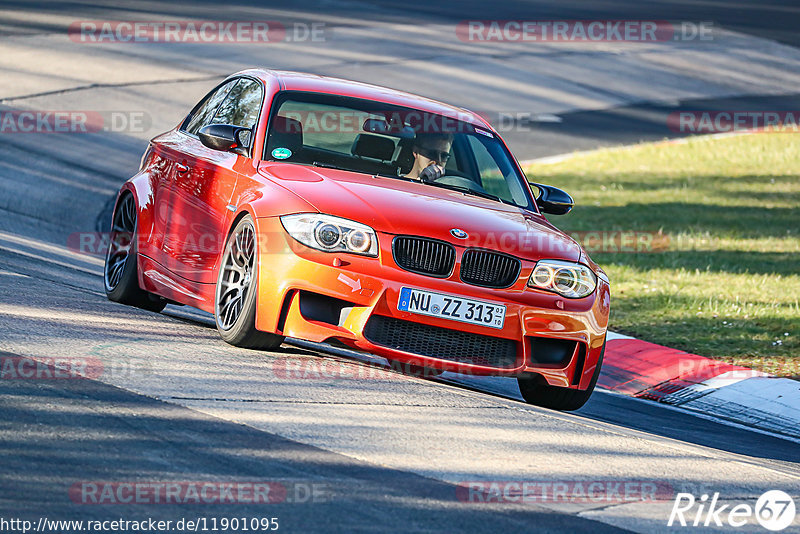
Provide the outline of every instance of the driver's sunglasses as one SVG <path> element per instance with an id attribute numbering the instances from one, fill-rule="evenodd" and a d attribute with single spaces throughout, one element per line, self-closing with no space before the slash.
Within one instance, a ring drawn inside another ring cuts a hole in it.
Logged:
<path id="1" fill-rule="evenodd" d="M 448 152 L 425 148 L 418 147 L 417 152 L 421 154 L 425 157 L 429 159 L 437 162 L 446 163 L 450 157 L 450 153 Z"/>

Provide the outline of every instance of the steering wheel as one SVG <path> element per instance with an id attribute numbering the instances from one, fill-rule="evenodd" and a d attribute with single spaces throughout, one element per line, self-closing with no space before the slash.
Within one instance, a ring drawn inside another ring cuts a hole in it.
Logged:
<path id="1" fill-rule="evenodd" d="M 433 182 L 465 188 L 481 193 L 487 193 L 481 186 L 464 174 L 453 171 L 446 171 L 446 174 L 434 180 Z"/>

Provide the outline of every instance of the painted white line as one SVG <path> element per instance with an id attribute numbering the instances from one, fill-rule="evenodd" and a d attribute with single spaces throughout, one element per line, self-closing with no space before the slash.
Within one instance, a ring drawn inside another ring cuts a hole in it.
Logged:
<path id="1" fill-rule="evenodd" d="M 607 331 L 607 335 L 606 340 L 609 341 L 614 340 L 637 339 L 630 336 L 625 335 L 610 331 Z"/>
<path id="2" fill-rule="evenodd" d="M 739 370 L 729 371 L 721 374 L 702 382 L 702 385 L 714 389 L 729 386 L 741 381 L 756 377 L 764 377 L 771 376 L 766 373 L 750 369 L 745 370 Z"/>
<path id="3" fill-rule="evenodd" d="M 63 262 L 36 254 L 26 252 L 18 248 L 7 247 L 0 244 L 0 250 L 4 250 L 12 253 L 55 265 L 97 276 L 103 276 L 102 270 L 98 271 L 82 267 L 78 265 Z"/>
<path id="4" fill-rule="evenodd" d="M 655 403 L 665 409 L 679 412 L 734 428 L 762 434 L 800 444 L 800 438 L 793 437 L 789 435 L 777 433 L 752 426 L 735 422 L 728 419 L 723 419 L 717 416 L 699 411 L 686 409 L 682 406 L 675 406 L 663 403 Z M 623 397 L 634 401 L 653 405 L 654 401 L 632 397 L 632 396 L 598 387 L 594 392 L 598 393 Z"/>
<path id="5" fill-rule="evenodd" d="M 563 118 L 558 115 L 549 113 L 540 113 L 534 115 L 531 120 L 532 122 L 551 123 L 559 123 L 563 122 Z"/>
<path id="6" fill-rule="evenodd" d="M 104 257 L 97 257 L 79 253 L 64 247 L 45 242 L 41 240 L 29 237 L 25 237 L 0 231 L 0 240 L 4 241 L 39 251 L 58 255 L 64 258 L 80 261 L 100 267 L 104 267 Z"/>
<path id="7" fill-rule="evenodd" d="M 0 276 L 9 276 L 13 277 L 30 278 L 28 275 L 0 269 Z"/>
<path id="8" fill-rule="evenodd" d="M 712 390 L 706 394 L 681 404 L 682 408 L 714 415 L 766 430 L 783 433 L 800 438 L 800 382 L 791 379 L 761 376 L 738 381 Z"/>

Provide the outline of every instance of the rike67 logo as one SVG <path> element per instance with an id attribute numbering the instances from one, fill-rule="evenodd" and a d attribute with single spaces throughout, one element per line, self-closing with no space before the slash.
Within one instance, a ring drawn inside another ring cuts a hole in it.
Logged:
<path id="1" fill-rule="evenodd" d="M 770 531 L 782 531 L 793 524 L 796 514 L 795 502 L 791 496 L 781 490 L 772 490 L 766 492 L 759 497 L 754 506 L 744 503 L 719 505 L 719 493 L 714 493 L 710 500 L 708 494 L 704 494 L 698 499 L 690 493 L 677 493 L 667 526 L 720 527 L 728 527 L 739 528 L 751 523 L 753 518 L 764 528 Z"/>

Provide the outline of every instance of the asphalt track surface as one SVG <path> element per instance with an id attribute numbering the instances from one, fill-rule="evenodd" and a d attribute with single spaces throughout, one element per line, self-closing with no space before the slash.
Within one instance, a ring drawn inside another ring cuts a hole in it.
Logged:
<path id="1" fill-rule="evenodd" d="M 600 392 L 575 414 L 562 414 L 525 405 L 509 380 L 426 380 L 388 371 L 380 360 L 302 344 L 286 344 L 278 351 L 266 353 L 235 349 L 220 341 L 206 314 L 173 305 L 158 315 L 109 303 L 102 292 L 102 258 L 75 254 L 68 247 L 76 235 L 107 225 L 107 203 L 122 182 L 134 172 L 150 132 L 123 132 L 75 135 L 33 134 L 0 136 L 0 348 L 4 355 L 95 358 L 104 369 L 94 380 L 0 380 L 0 518 L 55 519 L 278 517 L 284 532 L 506 531 L 603 532 L 618 529 L 664 533 L 672 502 L 475 503 L 459 500 L 456 485 L 468 481 L 649 482 L 696 494 L 719 492 L 721 502 L 752 504 L 765 490 L 782 489 L 797 497 L 800 478 L 800 448 L 796 442 L 707 419 L 653 403 Z M 0 19 L 3 107 L 39 109 L 148 109 L 154 130 L 169 128 L 222 74 L 249 64 L 271 64 L 271 58 L 247 48 L 221 51 L 174 47 L 77 49 L 66 56 L 56 37 L 66 19 L 150 20 L 179 12 L 221 17 L 217 4 L 128 4 L 114 10 L 93 4 L 4 2 Z M 710 85 L 683 93 L 675 89 L 657 99 L 627 92 L 625 79 L 598 97 L 564 84 L 562 96 L 502 93 L 503 108 L 556 114 L 560 120 L 512 130 L 507 136 L 521 159 L 673 135 L 660 119 L 674 109 L 792 109 L 797 85 L 784 89 L 749 80 L 726 93 Z M 319 18 L 348 17 L 380 21 L 385 32 L 421 21 L 433 29 L 464 18 L 576 18 L 661 18 L 717 21 L 729 29 L 756 37 L 756 50 L 766 37 L 796 46 L 797 9 L 793 3 L 602 3 L 603 9 L 575 3 L 459 3 L 459 8 L 431 3 L 363 3 L 240 6 L 224 16 Z M 285 501 L 267 505 L 93 505 L 73 501 L 68 489 L 81 482 L 276 481 L 290 490 Z M 300 68 L 400 85 L 392 70 L 420 81 L 421 93 L 471 104 L 494 97 L 481 78 L 454 93 L 424 68 L 439 35 L 409 36 L 411 50 L 402 69 L 390 60 L 346 59 L 369 44 L 343 39 L 340 57 L 296 59 Z M 307 369 L 337 369 L 337 376 L 288 376 L 282 370 L 299 363 Z M 781 60 L 796 67 L 791 51 L 781 46 Z M 38 74 L 50 68 L 59 73 L 48 80 Z M 308 499 L 308 487 L 320 490 L 316 498 Z M 754 524 L 738 531 L 762 531 Z"/>

